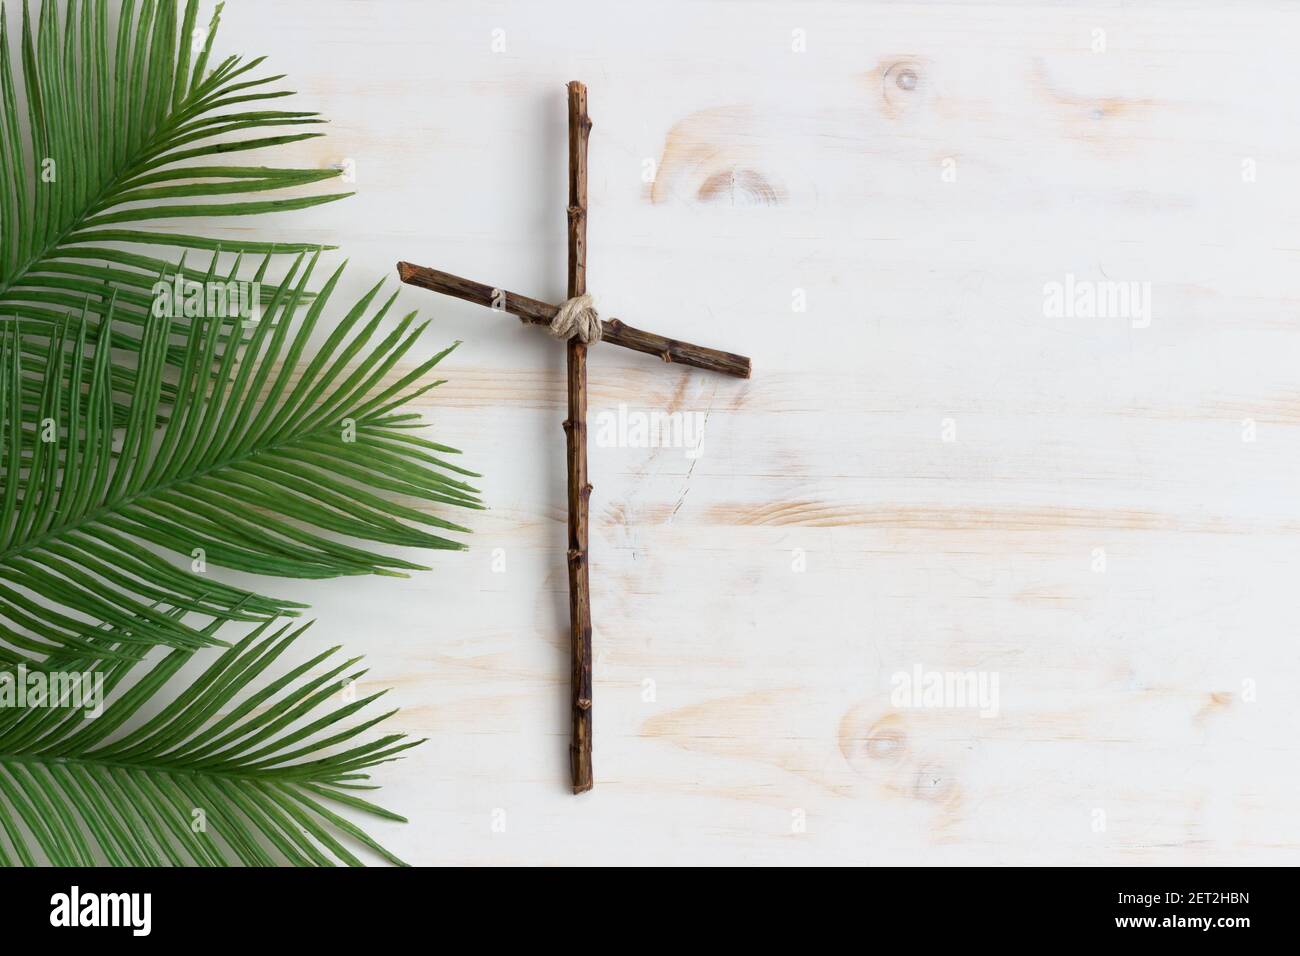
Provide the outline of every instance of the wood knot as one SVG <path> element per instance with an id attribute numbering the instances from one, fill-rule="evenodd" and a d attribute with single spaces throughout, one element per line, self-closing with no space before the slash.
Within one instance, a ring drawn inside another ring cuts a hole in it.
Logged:
<path id="1" fill-rule="evenodd" d="M 919 58 L 901 57 L 893 60 L 882 61 L 872 75 L 880 82 L 879 90 L 882 111 L 888 118 L 899 119 L 923 109 L 931 94 L 926 69 L 927 64 Z"/>
<path id="2" fill-rule="evenodd" d="M 856 772 L 868 775 L 877 775 L 883 768 L 905 764 L 909 756 L 909 733 L 904 718 L 894 713 L 878 716 L 874 710 L 865 703 L 850 709 L 842 718 L 838 734 L 841 753 Z"/>
<path id="3" fill-rule="evenodd" d="M 961 790 L 956 781 L 944 768 L 926 762 L 915 771 L 912 787 L 912 796 L 919 800 L 940 804 L 952 808 L 960 804 L 962 799 Z"/>
<path id="4" fill-rule="evenodd" d="M 734 206 L 779 206 L 783 198 L 780 190 L 776 187 L 760 172 L 753 169 L 733 167 L 713 174 L 704 180 L 698 188 L 696 198 L 700 203 L 719 203 Z"/>
<path id="5" fill-rule="evenodd" d="M 920 84 L 920 66 L 916 61 L 904 60 L 890 65 L 886 70 L 884 76 L 886 85 L 905 92 L 914 92 Z"/>
<path id="6" fill-rule="evenodd" d="M 582 710 L 589 710 L 592 705 L 592 700 L 589 698 L 581 698 L 581 697 L 576 700 L 577 707 Z"/>
<path id="7" fill-rule="evenodd" d="M 866 755 L 873 759 L 880 760 L 898 760 L 907 753 L 907 734 L 902 728 L 887 726 L 873 728 L 873 733 L 864 742 Z"/>

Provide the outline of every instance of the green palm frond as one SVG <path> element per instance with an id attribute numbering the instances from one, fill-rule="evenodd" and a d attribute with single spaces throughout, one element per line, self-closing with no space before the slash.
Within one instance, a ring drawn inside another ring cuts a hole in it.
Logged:
<path id="1" fill-rule="evenodd" d="M 196 30 L 199 0 L 187 0 L 182 13 L 178 0 L 122 0 L 114 36 L 106 0 L 67 0 L 63 18 L 55 0 L 44 0 L 34 23 L 25 3 L 18 29 L 0 3 L 0 316 L 15 317 L 41 353 L 69 310 L 80 310 L 89 298 L 101 316 L 108 299 L 116 295 L 117 346 L 138 346 L 139 338 L 127 330 L 145 324 L 150 289 L 159 275 L 178 269 L 180 250 L 209 250 L 214 268 L 219 252 L 260 255 L 313 251 L 316 246 L 224 239 L 160 231 L 153 223 L 179 219 L 223 218 L 306 208 L 341 198 L 348 193 L 264 198 L 268 192 L 304 186 L 340 175 L 338 170 L 221 165 L 229 155 L 287 144 L 322 135 L 307 128 L 323 122 L 316 113 L 266 108 L 292 93 L 274 88 L 281 76 L 258 75 L 262 60 L 230 57 L 209 69 L 221 8 L 219 4 L 207 30 Z M 11 31 L 17 31 L 18 65 L 11 54 Z"/>
<path id="2" fill-rule="evenodd" d="M 160 643 L 188 649 L 205 643 L 199 630 L 154 608 L 157 604 L 222 620 L 261 621 L 296 612 L 297 605 L 215 582 L 209 575 L 182 569 L 158 554 L 159 549 L 236 571 L 303 579 L 368 574 L 400 575 L 424 566 L 361 548 L 345 539 L 416 548 L 463 549 L 463 544 L 433 531 L 466 532 L 465 528 L 399 500 L 480 509 L 476 489 L 461 479 L 473 474 L 446 459 L 457 451 L 412 434 L 418 416 L 399 413 L 398 408 L 442 382 L 421 382 L 451 348 L 402 373 L 391 372 L 424 330 L 409 313 L 381 340 L 378 332 L 397 294 L 371 310 L 383 284 L 376 285 L 336 324 L 309 363 L 300 360 L 342 273 L 337 270 L 300 318 L 258 323 L 245 346 L 222 334 L 230 320 L 194 320 L 184 334 L 184 353 L 168 422 L 156 428 L 171 320 L 164 314 L 146 319 L 127 428 L 113 453 L 111 349 L 116 342 L 115 315 L 102 324 L 98 343 L 87 342 L 88 319 L 69 320 L 50 341 L 39 418 L 24 421 L 21 396 L 25 365 L 13 322 L 1 328 L 0 413 L 0 665 L 64 651 L 93 654 L 85 633 L 99 621 L 122 630 L 125 652 Z M 298 296 L 306 289 L 317 254 L 281 296 Z"/>
<path id="3" fill-rule="evenodd" d="M 446 354 L 411 359 L 424 325 L 388 315 L 394 303 L 377 284 L 338 321 L 323 318 L 343 269 L 316 290 L 308 285 L 324 247 L 171 233 L 158 224 L 304 209 L 344 195 L 279 194 L 338 176 L 338 171 L 223 164 L 242 154 L 312 138 L 317 114 L 273 109 L 279 77 L 259 74 L 262 59 L 210 61 L 221 5 L 206 31 L 196 30 L 199 0 L 121 0 L 113 18 L 107 0 L 41 0 L 35 19 L 24 2 L 20 25 L 0 0 L 0 864 L 357 864 L 348 841 L 400 863 L 340 813 L 353 810 L 400 820 L 360 797 L 366 770 L 414 746 L 400 734 L 364 737 L 384 716 L 350 726 L 346 720 L 378 695 L 330 709 L 326 702 L 358 676 L 323 654 L 257 690 L 262 676 L 300 632 L 273 623 L 304 606 L 216 580 L 206 566 L 255 575 L 317 579 L 366 574 L 401 575 L 422 566 L 389 553 L 395 548 L 461 549 L 462 526 L 428 512 L 429 507 L 481 508 L 470 472 L 448 460 L 458 451 L 417 435 L 420 417 L 403 407 L 440 382 L 423 381 Z M 89 669 L 102 676 L 112 702 L 98 718 L 65 709 L 4 702 L 4 688 L 31 667 L 47 675 Z M 208 290 L 239 281 L 255 283 L 264 304 L 255 317 L 179 307 L 179 285 L 188 278 Z M 190 684 L 179 672 L 232 621 L 255 627 Z M 169 647 L 161 661 L 143 662 L 151 646 Z"/>
<path id="4" fill-rule="evenodd" d="M 365 671 L 351 671 L 358 661 L 330 662 L 337 649 L 330 649 L 255 690 L 254 684 L 302 632 L 263 625 L 224 653 L 191 684 L 176 676 L 193 654 L 176 649 L 151 667 L 130 661 L 106 662 L 90 674 L 100 676 L 107 703 L 97 715 L 86 699 L 96 691 L 94 676 L 73 687 L 74 674 L 59 671 L 60 681 L 46 679 L 43 705 L 0 711 L 0 865 L 230 865 L 361 865 L 347 844 L 361 844 L 394 864 L 402 862 L 340 813 L 346 809 L 404 822 L 403 818 L 362 799 L 368 769 L 393 759 L 417 743 L 393 732 L 373 739 L 366 734 L 392 712 L 351 724 L 349 718 L 382 696 L 381 692 L 348 701 L 349 690 Z M 141 715 L 157 702 L 163 704 L 150 719 Z M 127 677 L 144 670 L 132 684 Z M 328 706 L 342 695 L 342 706 Z"/>

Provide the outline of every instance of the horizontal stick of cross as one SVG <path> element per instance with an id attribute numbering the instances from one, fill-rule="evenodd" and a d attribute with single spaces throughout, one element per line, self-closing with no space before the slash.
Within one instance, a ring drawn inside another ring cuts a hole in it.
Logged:
<path id="1" fill-rule="evenodd" d="M 592 671 L 590 595 L 588 573 L 588 514 L 592 488 L 587 479 L 587 382 L 586 367 L 587 339 L 576 335 L 567 340 L 568 390 L 568 419 L 563 423 L 567 438 L 568 488 L 568 553 L 570 605 L 572 728 L 570 758 L 573 793 L 589 791 L 594 784 L 592 765 Z M 437 270 L 402 262 L 397 265 L 400 281 L 512 314 L 530 324 L 550 326 L 563 309 L 572 312 L 586 292 L 587 146 L 591 125 L 587 112 L 587 91 L 581 82 L 568 83 L 569 129 L 568 302 L 563 308 Z M 599 321 L 599 340 L 659 357 L 664 361 L 749 379 L 752 363 L 747 357 L 672 339 L 628 326 L 616 318 Z"/>
<path id="2" fill-rule="evenodd" d="M 560 307 L 435 269 L 399 262 L 397 268 L 401 282 L 451 296 L 515 316 L 530 324 L 548 326 L 560 311 Z M 751 360 L 744 356 L 680 341 L 631 327 L 616 318 L 602 321 L 603 336 L 602 341 L 635 351 L 657 356 L 667 363 L 680 364 L 741 378 L 749 378 L 751 374 Z"/>

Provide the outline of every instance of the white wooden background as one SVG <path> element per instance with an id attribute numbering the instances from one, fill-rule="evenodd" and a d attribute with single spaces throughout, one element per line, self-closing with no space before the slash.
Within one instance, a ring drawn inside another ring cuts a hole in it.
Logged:
<path id="1" fill-rule="evenodd" d="M 408 288 L 401 303 L 435 318 L 428 348 L 463 339 L 425 409 L 440 439 L 465 449 L 492 510 L 474 518 L 474 548 L 413 579 L 289 585 L 277 592 L 311 601 L 320 622 L 308 640 L 367 654 L 373 687 L 391 687 L 401 727 L 430 741 L 380 774 L 383 800 L 413 821 L 373 830 L 412 862 L 424 864 L 721 863 L 1300 863 L 1296 626 L 1300 568 L 1300 59 L 1300 13 L 1292 3 L 551 3 L 406 0 L 230 0 L 219 49 L 268 55 L 306 104 L 333 118 L 328 137 L 294 149 L 301 164 L 355 163 L 358 197 L 255 226 L 263 235 L 338 243 L 351 261 L 348 296 L 408 259 L 558 302 L 564 292 L 565 81 L 591 87 L 590 284 L 606 312 L 647 328 L 754 356 L 755 379 L 737 383 L 600 346 L 590 360 L 592 416 L 617 407 L 708 413 L 704 454 L 693 464 L 680 449 L 593 448 L 592 575 L 596 657 L 596 791 L 578 799 L 567 793 L 568 665 L 564 532 L 563 351 L 544 336 L 477 308 Z M 998 674 L 1000 714 L 892 707 L 890 676 L 916 667 Z M 1043 285 L 1066 278 L 1150 282 L 1153 321 L 1045 317 Z"/>

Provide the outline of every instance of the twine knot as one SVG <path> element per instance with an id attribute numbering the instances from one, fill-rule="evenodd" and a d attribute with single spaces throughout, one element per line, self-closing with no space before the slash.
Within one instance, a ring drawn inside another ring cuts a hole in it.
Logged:
<path id="1" fill-rule="evenodd" d="M 594 306 L 594 298 L 589 293 L 569 299 L 562 305 L 549 326 L 550 333 L 558 339 L 567 340 L 575 336 L 585 344 L 594 344 L 602 340 L 602 327 L 600 318 Z"/>

